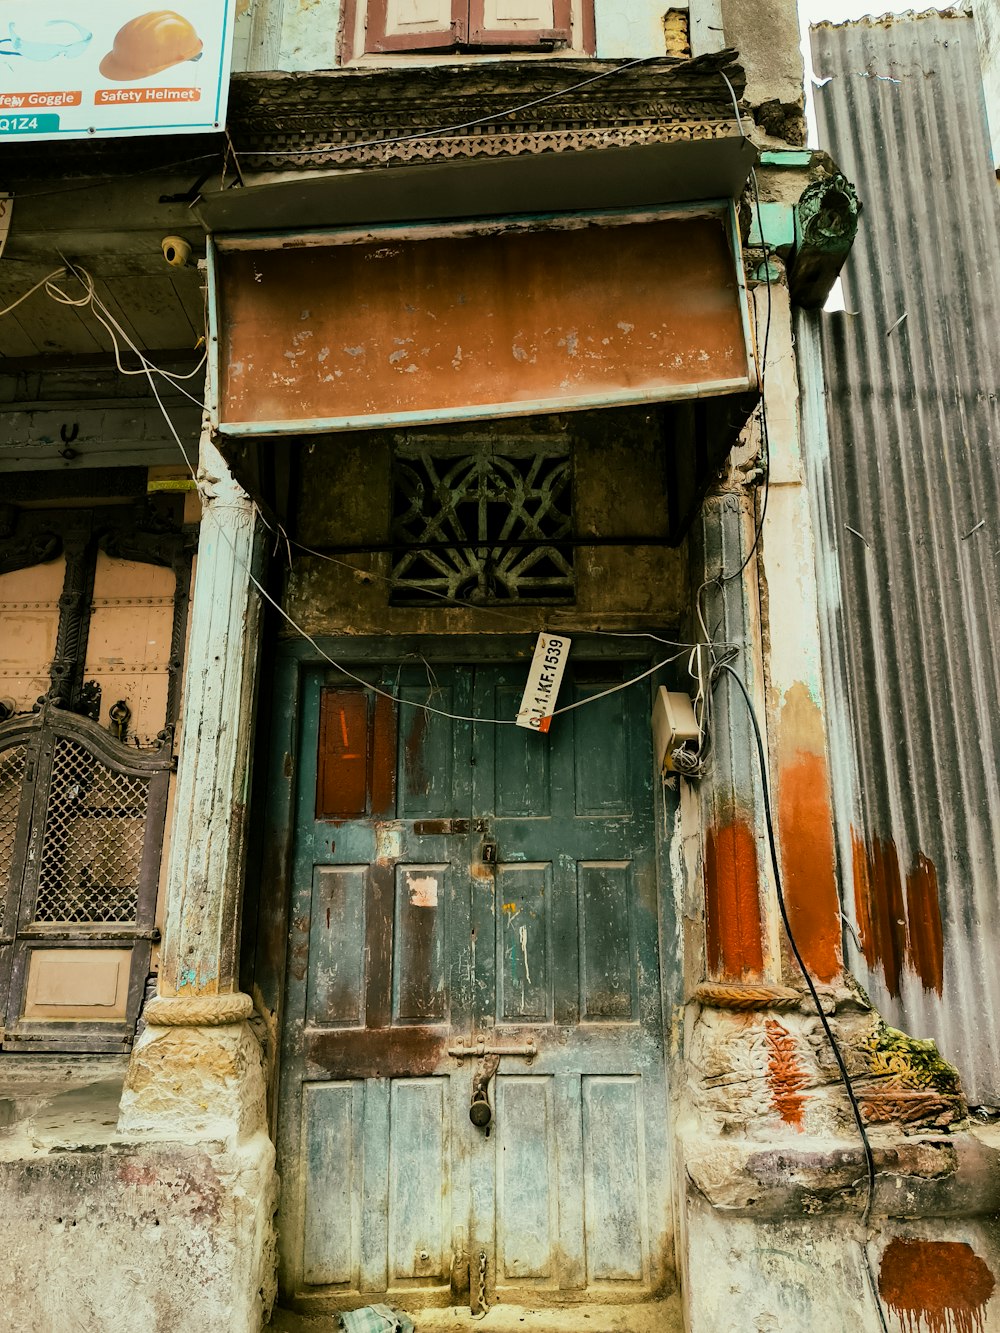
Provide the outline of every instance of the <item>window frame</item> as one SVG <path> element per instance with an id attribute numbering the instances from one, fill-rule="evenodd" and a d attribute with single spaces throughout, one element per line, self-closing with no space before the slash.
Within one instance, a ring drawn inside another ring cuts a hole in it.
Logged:
<path id="1" fill-rule="evenodd" d="M 451 15 L 450 38 L 443 29 L 432 32 L 400 36 L 386 33 L 389 0 L 367 0 L 363 55 L 402 54 L 428 50 L 451 51 L 467 40 L 467 19 L 461 16 L 469 10 L 468 0 L 450 0 Z M 364 6 L 366 0 L 356 0 Z"/>
<path id="2" fill-rule="evenodd" d="M 571 58 L 593 57 L 596 52 L 595 0 L 553 0 L 553 28 L 518 31 L 486 29 L 486 0 L 451 0 L 452 21 L 449 35 L 443 30 L 406 36 L 385 34 L 389 0 L 344 0 L 339 37 L 339 60 L 341 67 L 411 56 L 474 60 L 481 55 L 506 53 L 542 57 L 553 55 Z M 359 17 L 362 21 L 362 32 L 358 33 Z"/>
<path id="3" fill-rule="evenodd" d="M 491 30 L 486 28 L 486 0 L 468 0 L 468 32 L 467 41 L 469 46 L 511 49 L 529 47 L 533 49 L 562 41 L 571 46 L 573 35 L 572 12 L 572 0 L 552 0 L 554 26 L 550 29 L 513 31 L 509 30 Z"/>

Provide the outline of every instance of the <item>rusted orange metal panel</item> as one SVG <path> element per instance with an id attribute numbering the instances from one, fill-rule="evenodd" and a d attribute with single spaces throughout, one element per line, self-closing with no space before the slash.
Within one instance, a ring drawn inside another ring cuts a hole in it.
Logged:
<path id="1" fill-rule="evenodd" d="M 744 299 L 732 241 L 729 210 L 615 224 L 584 221 L 529 229 L 496 225 L 484 231 L 274 249 L 222 251 L 218 256 L 219 420 L 224 433 L 270 433 L 468 418 L 734 392 L 752 385 Z"/>

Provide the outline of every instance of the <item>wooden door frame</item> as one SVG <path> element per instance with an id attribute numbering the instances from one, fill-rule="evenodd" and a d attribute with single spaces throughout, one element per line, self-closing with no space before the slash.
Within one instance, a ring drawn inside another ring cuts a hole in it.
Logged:
<path id="1" fill-rule="evenodd" d="M 535 632 L 508 635 L 318 636 L 311 642 L 299 638 L 281 641 L 276 651 L 270 692 L 271 710 L 259 838 L 265 853 L 248 876 L 247 918 L 255 922 L 252 990 L 267 1027 L 268 1115 L 271 1140 L 278 1145 L 278 1109 L 285 1016 L 284 1007 L 289 962 L 289 929 L 300 751 L 300 717 L 306 677 L 315 670 L 337 673 L 329 658 L 364 676 L 365 668 L 409 660 L 434 664 L 524 662 L 526 672 L 535 644 Z M 682 916 L 674 907 L 681 895 L 670 892 L 671 840 L 654 774 L 654 855 L 658 908 L 658 940 L 666 1087 L 675 1086 L 682 1053 L 669 1038 L 677 1006 L 683 1000 Z M 574 651 L 575 661 L 651 663 L 662 650 L 652 640 L 578 633 Z M 670 1201 L 671 1235 L 677 1237 L 676 1183 Z M 677 639 L 675 629 L 650 630 L 666 639 Z M 666 1171 L 672 1180 L 674 1167 L 672 1148 Z M 653 683 L 662 683 L 662 677 L 651 677 L 649 686 L 651 707 Z M 668 1090 L 667 1116 L 672 1114 Z"/>

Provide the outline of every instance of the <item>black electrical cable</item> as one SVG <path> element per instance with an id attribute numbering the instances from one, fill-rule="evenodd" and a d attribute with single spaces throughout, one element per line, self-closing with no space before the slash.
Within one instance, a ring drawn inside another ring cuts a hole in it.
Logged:
<path id="1" fill-rule="evenodd" d="M 838 1042 L 822 1006 L 821 999 L 799 949 L 791 926 L 783 891 L 773 823 L 764 746 L 760 727 L 751 697 L 740 675 L 729 664 L 719 663 L 715 671 L 716 680 L 725 671 L 738 685 L 748 711 L 755 738 L 761 778 L 764 812 L 777 899 L 785 933 L 791 950 L 809 991 L 825 1034 L 834 1055 L 863 1146 L 867 1177 L 867 1195 L 861 1219 L 867 1232 L 874 1202 L 876 1187 L 876 1170 L 874 1158 L 861 1110 Z M 883 1332 L 888 1333 L 888 1326 L 868 1253 L 867 1240 L 863 1238 L 861 1245 L 867 1276 Z"/>
<path id="2" fill-rule="evenodd" d="M 767 305 L 764 338 L 760 360 L 759 379 L 761 394 L 760 409 L 761 439 L 763 450 L 763 499 L 753 541 L 744 559 L 737 569 L 729 574 L 720 574 L 719 583 L 727 583 L 740 576 L 753 557 L 759 546 L 767 511 L 770 486 L 770 450 L 765 391 L 767 358 L 772 314 L 772 298 L 770 268 L 770 253 L 764 235 L 758 186 L 755 169 L 751 169 L 751 174 L 757 223 L 764 254 L 764 268 L 767 291 Z"/>

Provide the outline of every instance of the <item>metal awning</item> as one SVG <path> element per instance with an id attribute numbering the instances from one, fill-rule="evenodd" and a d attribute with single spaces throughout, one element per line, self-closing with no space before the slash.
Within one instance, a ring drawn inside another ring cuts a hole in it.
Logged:
<path id="1" fill-rule="evenodd" d="M 734 204 L 727 200 L 644 210 L 491 219 L 487 222 L 406 224 L 264 238 L 220 237 L 209 247 L 211 345 L 209 405 L 213 423 L 224 436 L 295 434 L 420 425 L 608 406 L 743 394 L 757 387 Z"/>
<path id="2" fill-rule="evenodd" d="M 735 199 L 742 191 L 758 155 L 750 140 L 734 134 L 726 137 L 564 152 L 296 174 L 283 179 L 205 194 L 194 208 L 207 231 L 214 234 L 246 233 L 267 234 L 385 223 L 652 207 L 705 199 Z"/>

